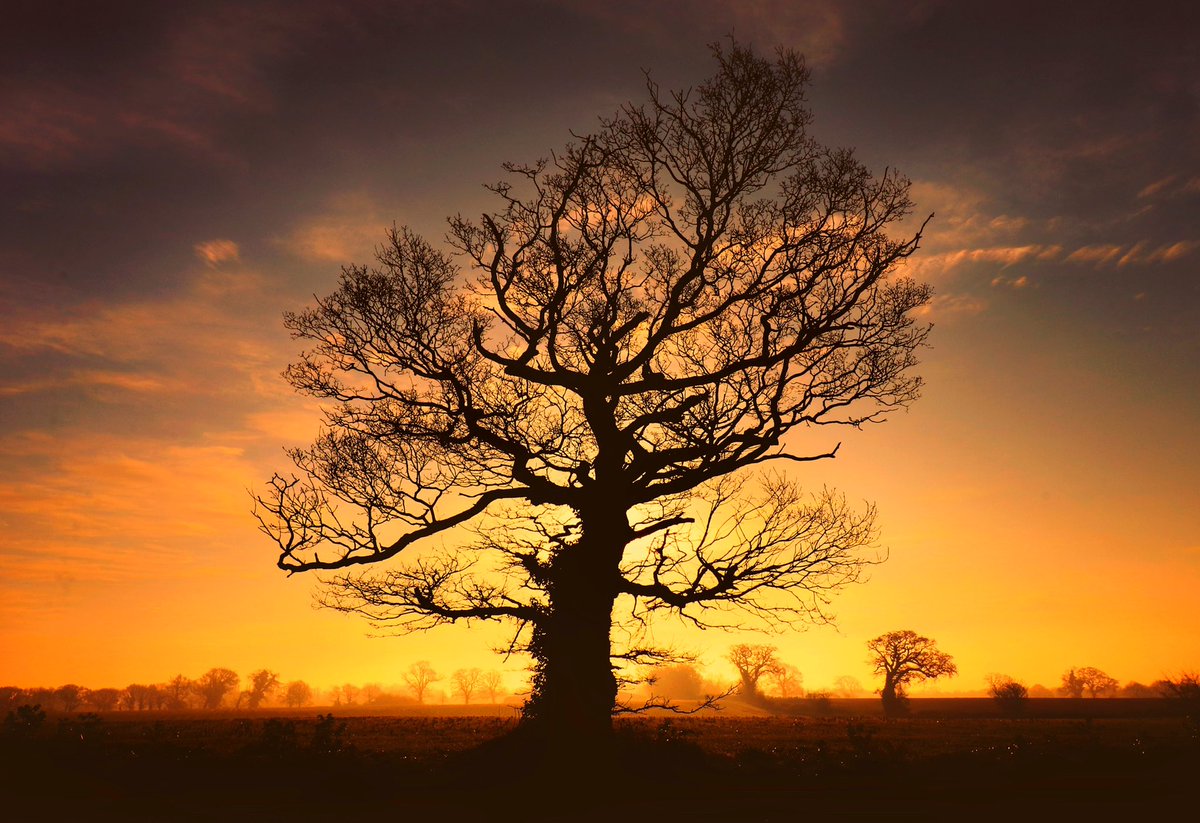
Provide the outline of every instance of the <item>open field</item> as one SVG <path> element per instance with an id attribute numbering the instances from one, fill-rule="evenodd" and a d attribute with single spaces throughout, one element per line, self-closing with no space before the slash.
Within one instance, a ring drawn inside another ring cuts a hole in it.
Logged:
<path id="1" fill-rule="evenodd" d="M 617 745 L 606 755 L 563 760 L 513 746 L 503 736 L 517 725 L 510 708 L 473 707 L 442 717 L 433 709 L 390 716 L 275 711 L 256 713 L 125 713 L 53 716 L 25 725 L 6 725 L 0 743 L 3 820 L 336 820 L 363 817 L 462 819 L 602 819 L 633 814 L 659 820 L 788 820 L 818 815 L 944 819 L 1032 816 L 1035 811 L 1089 810 L 1095 819 L 1130 817 L 1192 801 L 1200 759 L 1200 734 L 1171 701 L 1037 701 L 1021 720 L 985 716 L 988 700 L 916 700 L 910 717 L 888 721 L 871 711 L 877 701 L 833 701 L 825 716 L 733 714 L 640 717 L 618 720 Z M 1086 702 L 1091 717 L 1070 714 Z"/>

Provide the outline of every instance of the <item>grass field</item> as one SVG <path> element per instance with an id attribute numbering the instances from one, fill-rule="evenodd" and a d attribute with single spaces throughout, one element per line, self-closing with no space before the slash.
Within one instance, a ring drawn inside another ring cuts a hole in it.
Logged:
<path id="1" fill-rule="evenodd" d="M 760 710 L 689 716 L 642 716 L 619 720 L 616 746 L 598 757 L 554 758 L 508 745 L 505 735 L 517 726 L 512 708 L 462 707 L 449 717 L 442 706 L 387 716 L 322 710 L 233 713 L 122 713 L 54 716 L 6 725 L 0 743 L 3 820 L 344 820 L 370 818 L 459 820 L 614 819 L 632 816 L 663 820 L 788 820 L 837 818 L 982 819 L 1087 813 L 1095 820 L 1143 817 L 1195 802 L 1195 781 L 1200 772 L 1200 733 L 1168 700 L 1033 701 L 1022 719 L 998 719 L 988 700 L 914 700 L 910 717 L 888 720 L 878 715 L 876 701 L 834 701 L 821 707 L 823 715 L 767 715 Z M 778 712 L 814 707 L 779 705 Z"/>

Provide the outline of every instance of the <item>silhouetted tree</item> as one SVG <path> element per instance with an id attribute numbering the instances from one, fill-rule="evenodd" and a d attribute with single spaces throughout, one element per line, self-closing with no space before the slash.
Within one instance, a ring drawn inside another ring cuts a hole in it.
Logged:
<path id="1" fill-rule="evenodd" d="M 706 692 L 702 676 L 695 666 L 685 663 L 657 667 L 654 671 L 651 686 L 653 694 L 671 698 L 686 700 L 701 699 Z"/>
<path id="2" fill-rule="evenodd" d="M 193 690 L 201 700 L 203 708 L 211 710 L 219 708 L 226 696 L 238 686 L 240 679 L 238 675 L 231 670 L 223 668 L 213 668 L 193 682 Z"/>
<path id="3" fill-rule="evenodd" d="M 288 707 L 293 708 L 297 708 L 307 705 L 311 702 L 313 694 L 312 688 L 305 681 L 293 681 L 287 684 L 285 692 L 285 702 Z"/>
<path id="4" fill-rule="evenodd" d="M 122 695 L 121 690 L 109 687 L 91 690 L 88 694 L 87 699 L 90 704 L 99 711 L 113 711 L 117 707 Z"/>
<path id="5" fill-rule="evenodd" d="M 1023 713 L 1029 696 L 1028 689 L 1021 683 L 1006 675 L 992 674 L 987 677 L 989 692 L 1003 714 L 1011 716 L 1019 715 Z"/>
<path id="6" fill-rule="evenodd" d="M 250 674 L 250 687 L 242 693 L 250 710 L 257 710 L 261 705 L 279 686 L 279 677 L 277 673 L 263 669 Z"/>
<path id="7" fill-rule="evenodd" d="M 858 679 L 848 675 L 838 676 L 834 683 L 833 691 L 838 697 L 845 698 L 849 698 L 862 697 L 868 694 L 867 690 Z"/>
<path id="8" fill-rule="evenodd" d="M 1122 686 L 1118 696 L 1125 698 L 1154 698 L 1162 696 L 1162 689 L 1157 689 L 1152 685 L 1148 685 L 1135 681 L 1131 681 Z"/>
<path id="9" fill-rule="evenodd" d="M 413 692 L 415 697 L 419 703 L 423 703 L 427 689 L 432 683 L 442 679 L 427 661 L 418 661 L 410 666 L 409 670 L 403 676 L 404 682 Z"/>
<path id="10" fill-rule="evenodd" d="M 761 697 L 758 686 L 759 680 L 765 675 L 772 673 L 782 666 L 777 657 L 777 650 L 775 646 L 748 644 L 740 644 L 729 648 L 728 659 L 737 669 L 740 679 L 740 692 L 747 700 Z"/>
<path id="11" fill-rule="evenodd" d="M 911 211 L 908 180 L 890 171 L 874 178 L 848 151 L 825 149 L 808 136 L 807 68 L 792 51 L 770 62 L 735 44 L 713 47 L 718 71 L 693 91 L 667 93 L 648 80 L 648 94 L 544 162 L 505 165 L 509 179 L 492 187 L 500 209 L 475 221 L 451 219 L 449 244 L 475 275 L 464 276 L 454 259 L 405 229 L 392 230 L 375 267 L 346 266 L 337 291 L 284 322 L 310 349 L 285 373 L 295 389 L 331 402 L 325 430 L 311 447 L 290 452 L 299 475 L 274 475 L 255 507 L 262 530 L 278 544 L 284 571 L 341 570 L 387 560 L 465 523 L 480 529 L 477 544 L 447 553 L 430 553 L 380 574 L 347 573 L 329 580 L 324 605 L 417 630 L 459 620 L 511 620 L 535 663 L 525 724 L 579 747 L 608 737 L 619 683 L 613 662 L 644 663 L 635 648 L 613 649 L 612 621 L 673 611 L 698 624 L 824 620 L 831 593 L 858 578 L 874 537 L 874 511 L 857 512 L 833 491 L 807 496 L 782 476 L 768 474 L 757 489 L 741 472 L 772 461 L 805 462 L 835 457 L 837 445 L 788 435 L 828 424 L 862 426 L 914 401 L 921 381 L 909 372 L 929 330 L 909 315 L 929 300 L 929 287 L 890 274 L 917 248 L 919 236 L 892 240 L 886 232 Z"/>
<path id="12" fill-rule="evenodd" d="M 1081 698 L 1085 692 L 1091 697 L 1095 698 L 1101 695 L 1114 693 L 1119 685 L 1118 681 L 1102 671 L 1094 667 L 1070 668 L 1063 676 L 1060 690 L 1066 697 Z"/>
<path id="13" fill-rule="evenodd" d="M 70 712 L 76 711 L 85 698 L 86 690 L 79 686 L 74 684 L 66 684 L 55 689 L 54 692 L 56 703 L 63 711 Z"/>
<path id="14" fill-rule="evenodd" d="M 178 710 L 187 708 L 190 696 L 195 693 L 193 681 L 179 673 L 161 688 L 165 696 L 167 709 Z"/>
<path id="15" fill-rule="evenodd" d="M 803 682 L 803 674 L 794 666 L 782 662 L 777 668 L 767 673 L 767 678 L 777 695 L 781 698 L 801 697 L 804 693 Z"/>
<path id="16" fill-rule="evenodd" d="M 469 669 L 459 669 L 454 672 L 452 676 L 456 692 L 463 698 L 464 704 L 469 704 L 472 696 L 478 687 L 483 674 L 481 669 L 477 668 L 471 668 Z"/>
<path id="17" fill-rule="evenodd" d="M 1187 718 L 1194 725 L 1200 725 L 1200 675 L 1193 673 L 1185 673 L 1176 678 L 1163 680 L 1162 695 L 1181 701 Z"/>
<path id="18" fill-rule="evenodd" d="M 884 675 L 884 683 L 880 690 L 885 713 L 892 714 L 903 711 L 906 691 L 909 684 L 956 674 L 957 669 L 951 656 L 937 649 L 935 641 L 909 630 L 900 630 L 887 633 L 867 642 L 871 655 L 869 662 L 873 664 L 875 673 Z"/>
<path id="19" fill-rule="evenodd" d="M 482 674 L 480 681 L 480 686 L 484 692 L 488 695 L 491 703 L 495 704 L 502 690 L 502 677 L 501 673 L 495 670 L 490 670 Z"/>

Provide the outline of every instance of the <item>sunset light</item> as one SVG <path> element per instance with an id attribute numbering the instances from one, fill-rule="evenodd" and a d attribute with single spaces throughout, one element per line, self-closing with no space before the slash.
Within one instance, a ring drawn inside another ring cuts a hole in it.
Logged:
<path id="1" fill-rule="evenodd" d="M 134 684 L 190 689 L 189 710 L 203 710 L 202 677 L 227 668 L 238 681 L 209 708 L 253 705 L 294 706 L 367 707 L 363 689 L 401 705 L 485 704 L 586 737 L 593 717 L 670 697 L 670 687 L 743 697 L 755 718 L 768 698 L 861 699 L 889 717 L 905 713 L 906 698 L 1026 700 L 1097 694 L 1146 699 L 1200 671 L 1200 16 L 1191 4 L 785 2 L 303 2 L 17 5 L 0 26 L 0 671 L 3 716 L 40 689 L 124 690 L 126 703 L 80 705 L 85 712 L 135 708 Z M 332 718 L 314 739 L 340 741 Z M 1084 685 L 1091 668 L 1117 685 Z"/>

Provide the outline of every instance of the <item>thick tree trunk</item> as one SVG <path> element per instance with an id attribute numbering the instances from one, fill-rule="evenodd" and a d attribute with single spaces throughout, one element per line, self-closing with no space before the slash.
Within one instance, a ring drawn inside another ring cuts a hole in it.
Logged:
<path id="1" fill-rule="evenodd" d="M 623 511 L 618 518 L 589 530 L 586 519 L 580 541 L 553 558 L 547 590 L 549 603 L 547 611 L 535 627 L 530 647 L 535 663 L 532 695 L 524 710 L 524 727 L 556 749 L 594 754 L 605 747 L 612 733 L 612 714 L 618 691 L 611 658 L 610 634 L 619 562 L 626 541 L 621 526 L 625 523 Z"/>

